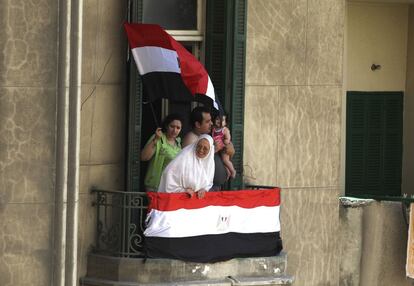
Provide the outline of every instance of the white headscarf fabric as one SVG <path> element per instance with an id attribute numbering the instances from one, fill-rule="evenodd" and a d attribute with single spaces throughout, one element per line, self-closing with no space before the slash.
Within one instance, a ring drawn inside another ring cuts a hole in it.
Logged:
<path id="1" fill-rule="evenodd" d="M 171 193 L 184 192 L 186 188 L 191 188 L 195 191 L 202 189 L 209 191 L 213 184 L 214 173 L 215 169 L 214 158 L 214 149 L 213 140 L 211 136 L 204 134 L 199 137 L 197 141 L 183 148 L 176 158 L 171 161 L 164 170 L 159 185 L 158 192 L 164 192 Z M 196 146 L 201 139 L 207 139 L 210 146 L 210 150 L 206 157 L 202 158 L 197 157 L 196 152 Z"/>

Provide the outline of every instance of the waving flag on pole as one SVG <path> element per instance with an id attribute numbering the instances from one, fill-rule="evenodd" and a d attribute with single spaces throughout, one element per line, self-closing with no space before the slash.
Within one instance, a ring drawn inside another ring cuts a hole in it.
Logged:
<path id="1" fill-rule="evenodd" d="M 181 259 L 186 261 L 203 262 L 214 262 L 239 257 L 276 256 L 282 249 L 282 241 L 280 237 L 279 209 L 280 205 L 280 188 L 265 190 L 251 190 L 208 192 L 203 199 L 190 198 L 184 193 L 166 193 L 148 192 L 150 203 L 148 208 L 147 225 L 145 232 L 145 247 L 148 257 Z"/>
<path id="2" fill-rule="evenodd" d="M 211 99 L 214 107 L 218 109 L 213 85 L 210 78 L 202 64 L 189 52 L 158 25 L 150 24 L 125 23 L 124 25 L 128 38 L 131 50 L 139 72 L 142 77 L 144 92 L 149 102 L 153 101 L 159 98 L 168 98 L 177 101 L 189 101 L 194 100 L 196 95 L 205 95 Z"/>

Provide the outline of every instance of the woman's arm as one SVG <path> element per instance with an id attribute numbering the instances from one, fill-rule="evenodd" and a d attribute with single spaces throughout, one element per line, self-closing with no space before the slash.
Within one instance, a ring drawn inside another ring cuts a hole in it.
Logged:
<path id="1" fill-rule="evenodd" d="M 159 139 L 161 138 L 162 134 L 161 128 L 158 128 L 155 133 L 152 140 L 145 145 L 141 152 L 141 161 L 148 161 L 152 158 L 154 154 L 156 149 L 156 145 Z"/>

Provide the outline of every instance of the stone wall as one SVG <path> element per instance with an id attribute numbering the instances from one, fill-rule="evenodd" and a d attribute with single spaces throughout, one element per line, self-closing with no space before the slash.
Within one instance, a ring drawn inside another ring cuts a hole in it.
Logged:
<path id="1" fill-rule="evenodd" d="M 90 193 L 91 188 L 124 190 L 125 184 L 125 165 L 126 107 L 126 64 L 127 46 L 122 25 L 127 15 L 127 6 L 125 1 L 109 1 L 90 0 L 84 1 L 83 20 L 82 91 L 81 123 L 80 184 L 78 270 L 78 277 L 83 277 L 86 273 L 87 254 L 95 243 L 96 229 L 96 209 L 90 205 L 96 196 Z"/>
<path id="2" fill-rule="evenodd" d="M 281 186 L 282 190 L 282 204 L 281 223 L 285 249 L 288 253 L 288 273 L 296 277 L 295 285 L 337 285 L 339 272 L 339 245 L 338 238 L 339 222 L 338 197 L 341 191 L 340 181 L 341 123 L 345 1 L 341 0 L 290 0 L 282 1 L 257 0 L 249 1 L 248 12 L 245 120 L 244 167 L 247 181 L 254 184 Z"/>
<path id="3" fill-rule="evenodd" d="M 53 228 L 53 211 L 55 179 L 55 141 L 56 107 L 58 9 L 56 0 L 41 0 L 37 1 L 1 1 L 0 6 L 0 208 L 0 285 L 4 286 L 27 285 L 42 286 L 51 284 Z"/>
<path id="4" fill-rule="evenodd" d="M 376 202 L 372 201 L 368 205 L 349 208 L 341 208 L 340 214 L 341 230 L 340 238 L 342 251 L 341 256 L 339 285 L 344 286 L 358 285 L 363 286 L 369 286 L 374 285 L 379 286 L 394 285 L 405 286 L 412 285 L 412 281 L 406 278 L 405 269 L 408 226 L 404 219 L 401 204 L 400 202 Z"/>
<path id="5" fill-rule="evenodd" d="M 406 286 L 412 285 L 412 280 L 405 278 L 405 273 L 406 253 L 408 228 L 404 221 L 402 213 L 401 203 L 397 202 L 377 202 L 363 209 L 363 220 L 362 247 L 360 283 L 359 285 L 364 286 L 376 285 L 381 286 L 393 285 Z"/>

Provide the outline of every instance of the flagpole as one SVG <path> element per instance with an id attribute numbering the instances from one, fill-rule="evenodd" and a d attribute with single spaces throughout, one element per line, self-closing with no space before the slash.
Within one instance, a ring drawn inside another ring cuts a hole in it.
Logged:
<path id="1" fill-rule="evenodd" d="M 151 111 L 153 116 L 154 121 L 157 127 L 161 127 L 159 124 L 159 123 L 156 117 L 155 111 L 153 107 L 152 102 L 148 103 L 150 104 Z"/>

